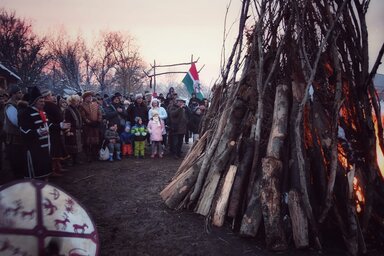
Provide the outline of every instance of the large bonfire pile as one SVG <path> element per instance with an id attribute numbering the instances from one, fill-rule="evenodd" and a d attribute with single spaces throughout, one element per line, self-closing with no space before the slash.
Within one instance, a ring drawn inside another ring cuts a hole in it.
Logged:
<path id="1" fill-rule="evenodd" d="M 263 0 L 254 1 L 243 0 L 238 37 L 222 75 L 222 81 L 214 88 L 211 106 L 202 123 L 200 140 L 195 143 L 170 183 L 160 194 L 167 206 L 174 209 L 188 208 L 207 217 L 210 222 L 217 226 L 223 225 L 225 219 L 232 220 L 233 228 L 244 236 L 255 236 L 262 231 L 268 248 L 272 250 L 286 250 L 292 240 L 297 248 L 312 246 L 321 249 L 324 243 L 324 236 L 331 232 L 343 239 L 346 248 L 351 255 L 367 252 L 367 237 L 383 241 L 384 221 L 384 187 L 383 176 L 377 160 L 384 147 L 382 122 L 379 101 L 372 82 L 384 51 L 384 44 L 372 70 L 368 71 L 368 36 L 365 18 L 369 2 L 364 0 L 303 1 Z"/>

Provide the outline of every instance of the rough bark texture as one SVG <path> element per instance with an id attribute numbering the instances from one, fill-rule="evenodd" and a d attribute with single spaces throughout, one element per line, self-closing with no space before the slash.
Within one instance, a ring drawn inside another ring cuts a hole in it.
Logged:
<path id="1" fill-rule="evenodd" d="M 266 236 L 267 247 L 273 250 L 278 251 L 287 249 L 287 243 L 283 229 L 282 221 L 281 216 L 281 208 L 280 204 L 281 196 L 280 186 L 281 180 L 280 180 L 282 169 L 282 162 L 272 157 L 264 158 L 262 162 L 263 176 L 260 186 L 261 196 L 262 210 Z"/>
<path id="2" fill-rule="evenodd" d="M 372 82 L 372 78 L 377 69 L 379 60 L 372 71 L 368 71 L 367 31 L 365 17 L 369 4 L 367 0 L 318 1 L 246 0 L 242 4 L 238 36 L 222 75 L 222 80 L 214 86 L 211 104 L 203 119 L 201 134 L 208 134 L 206 142 L 190 152 L 191 157 L 178 172 L 173 185 L 164 198 L 175 208 L 187 206 L 221 226 L 224 215 L 232 218 L 232 227 L 243 236 L 264 236 L 268 247 L 273 250 L 283 250 L 289 246 L 287 237 L 292 235 L 296 248 L 313 246 L 320 251 L 329 232 L 343 238 L 345 249 L 351 256 L 367 251 L 368 241 L 383 245 L 380 241 L 384 228 L 384 181 L 377 162 L 376 145 L 384 146 L 382 121 L 374 121 L 380 114 L 378 101 Z M 226 178 L 231 164 L 238 167 L 230 192 Z M 188 170 L 192 166 L 196 166 L 196 159 L 201 159 L 201 169 Z M 237 82 L 237 74 L 241 69 L 241 77 Z M 172 196 L 179 198 L 173 201 Z M 384 53 L 382 48 L 380 59 Z"/>

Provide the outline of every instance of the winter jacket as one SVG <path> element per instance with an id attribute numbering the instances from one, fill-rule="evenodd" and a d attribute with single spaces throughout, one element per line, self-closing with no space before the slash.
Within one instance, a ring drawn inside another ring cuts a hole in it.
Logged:
<path id="1" fill-rule="evenodd" d="M 142 125 L 136 124 L 138 125 L 133 126 L 131 130 L 131 133 L 135 136 L 134 139 L 136 141 L 142 141 L 146 140 L 147 132 L 148 132 L 146 127 L 143 123 Z"/>
<path id="2" fill-rule="evenodd" d="M 117 131 L 113 131 L 113 130 L 108 129 L 105 131 L 104 138 L 109 141 L 110 140 L 115 139 L 117 143 L 118 142 L 120 141 L 120 137 Z"/>
<path id="3" fill-rule="evenodd" d="M 124 144 L 133 144 L 134 138 L 135 135 L 130 132 L 123 131 L 120 135 L 121 142 Z"/>
<path id="4" fill-rule="evenodd" d="M 159 122 L 157 122 L 152 119 L 151 119 L 148 124 L 148 131 L 150 134 L 150 140 L 153 141 L 162 141 L 163 139 L 163 137 L 162 136 L 165 130 L 164 120 L 159 119 Z"/>
<path id="5" fill-rule="evenodd" d="M 145 102 L 144 101 L 140 104 L 139 105 L 136 101 L 135 103 L 130 105 L 127 110 L 128 120 L 131 124 L 135 124 L 135 118 L 137 117 L 141 117 L 143 124 L 147 124 L 148 122 L 148 109 Z"/>
<path id="6" fill-rule="evenodd" d="M 178 105 L 171 105 L 169 109 L 169 122 L 170 132 L 173 134 L 185 134 L 187 130 L 188 116 L 188 111 L 187 107 L 180 108 Z"/>

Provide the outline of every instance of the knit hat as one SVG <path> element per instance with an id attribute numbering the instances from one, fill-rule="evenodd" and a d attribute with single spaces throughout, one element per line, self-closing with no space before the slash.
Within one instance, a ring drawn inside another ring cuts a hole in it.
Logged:
<path id="1" fill-rule="evenodd" d="M 42 95 L 38 87 L 36 86 L 32 86 L 34 87 L 31 87 L 29 95 L 29 105 L 34 105 L 38 99 L 42 97 Z"/>
<path id="2" fill-rule="evenodd" d="M 156 110 L 152 110 L 152 116 L 160 115 L 158 114 L 160 113 Z"/>
<path id="3" fill-rule="evenodd" d="M 135 120 L 136 124 L 139 120 L 142 120 L 142 118 L 138 116 L 136 118 L 135 116 Z"/>
<path id="4" fill-rule="evenodd" d="M 82 94 L 82 98 L 84 99 L 89 96 L 93 96 L 95 94 L 91 91 L 87 91 Z"/>
<path id="5" fill-rule="evenodd" d="M 151 102 L 150 106 L 153 107 L 153 103 L 155 102 L 159 105 L 156 106 L 160 106 L 160 102 L 157 98 L 153 98 L 151 101 Z"/>
<path id="6" fill-rule="evenodd" d="M 179 98 L 176 99 L 176 101 L 183 101 L 185 104 L 186 100 L 184 99 L 179 97 Z"/>
<path id="7" fill-rule="evenodd" d="M 143 98 L 143 94 L 141 93 L 139 93 L 135 95 L 135 99 L 142 98 Z"/>

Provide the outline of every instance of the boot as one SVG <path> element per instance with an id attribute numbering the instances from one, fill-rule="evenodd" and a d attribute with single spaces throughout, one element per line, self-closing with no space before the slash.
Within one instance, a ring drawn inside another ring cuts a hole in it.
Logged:
<path id="1" fill-rule="evenodd" d="M 117 151 L 116 154 L 116 160 L 119 160 L 120 162 L 121 158 L 120 153 L 121 155 L 120 151 Z"/>
<path id="2" fill-rule="evenodd" d="M 109 156 L 109 161 L 112 162 L 113 162 L 113 153 L 110 153 Z"/>

